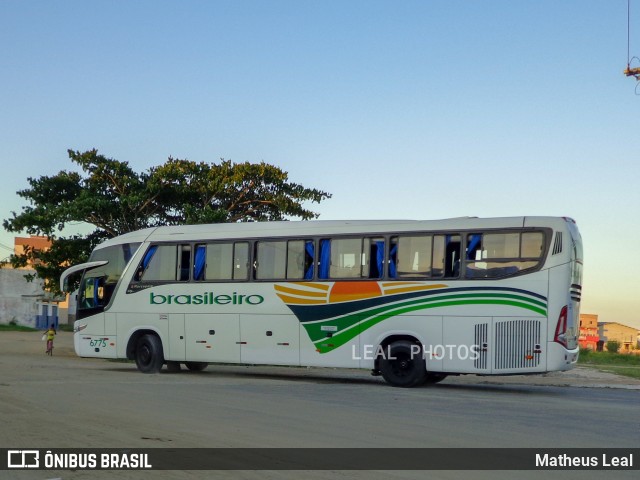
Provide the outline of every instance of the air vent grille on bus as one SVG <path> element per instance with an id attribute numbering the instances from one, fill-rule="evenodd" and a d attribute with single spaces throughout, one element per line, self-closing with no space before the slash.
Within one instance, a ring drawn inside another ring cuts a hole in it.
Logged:
<path id="1" fill-rule="evenodd" d="M 554 244 L 552 254 L 553 256 L 562 252 L 562 232 L 557 232 L 556 231 Z"/>
<path id="2" fill-rule="evenodd" d="M 581 285 L 576 284 L 572 284 L 570 288 L 570 291 L 571 299 L 577 302 L 581 302 Z"/>
<path id="3" fill-rule="evenodd" d="M 478 369 L 487 369 L 487 353 L 488 331 L 488 326 L 487 322 L 482 324 L 475 324 L 475 344 L 478 349 L 478 355 L 474 362 L 474 367 Z"/>
<path id="4" fill-rule="evenodd" d="M 538 366 L 540 359 L 540 331 L 541 323 L 537 320 L 516 320 L 512 321 L 504 321 L 496 322 L 495 327 L 495 357 L 494 361 L 495 369 L 510 369 L 529 368 Z"/>

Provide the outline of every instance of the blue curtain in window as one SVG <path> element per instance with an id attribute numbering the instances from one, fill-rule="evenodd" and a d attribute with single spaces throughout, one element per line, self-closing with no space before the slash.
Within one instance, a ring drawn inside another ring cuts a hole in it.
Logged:
<path id="1" fill-rule="evenodd" d="M 100 282 L 100 278 L 97 277 L 93 279 L 94 286 L 93 291 L 93 307 L 95 307 L 99 306 L 99 303 L 98 290 Z"/>
<path id="2" fill-rule="evenodd" d="M 467 247 L 467 260 L 475 260 L 475 256 L 472 257 L 476 248 L 477 248 L 480 243 L 482 238 L 482 234 L 475 234 L 470 236 L 470 240 Z"/>
<path id="3" fill-rule="evenodd" d="M 197 246 L 195 251 L 194 268 L 194 280 L 204 280 L 204 272 L 206 256 L 206 246 L 202 245 Z"/>
<path id="4" fill-rule="evenodd" d="M 385 245 L 384 241 L 375 241 L 376 249 L 376 256 L 377 274 L 378 272 L 377 278 L 381 278 L 383 276 L 384 254 L 384 249 Z"/>
<path id="5" fill-rule="evenodd" d="M 305 280 L 309 280 L 313 279 L 314 267 L 314 243 L 311 241 L 307 241 L 305 244 L 305 248 L 306 254 L 310 256 L 311 260 L 309 268 L 306 271 L 304 277 Z"/>
<path id="6" fill-rule="evenodd" d="M 146 253 L 142 263 L 143 269 L 146 270 L 150 262 L 158 247 L 159 246 L 155 245 L 151 247 L 150 247 L 148 251 Z"/>
<path id="7" fill-rule="evenodd" d="M 397 278 L 396 257 L 398 249 L 398 245 L 396 244 L 391 248 L 389 256 L 389 274 L 390 278 Z"/>
<path id="8" fill-rule="evenodd" d="M 330 270 L 330 239 L 325 239 L 320 241 L 320 259 L 319 272 L 318 274 L 320 279 L 328 279 Z"/>

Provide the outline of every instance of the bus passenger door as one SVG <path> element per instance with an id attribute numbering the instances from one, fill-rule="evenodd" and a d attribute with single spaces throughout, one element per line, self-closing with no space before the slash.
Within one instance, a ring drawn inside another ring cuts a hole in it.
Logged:
<path id="1" fill-rule="evenodd" d="M 239 315 L 235 314 L 185 314 L 186 361 L 240 363 L 240 340 Z"/>
<path id="2" fill-rule="evenodd" d="M 444 372 L 472 373 L 483 374 L 491 373 L 491 365 L 490 356 L 491 348 L 490 341 L 492 333 L 492 317 L 452 317 L 444 316 L 443 321 L 443 345 L 433 348 L 434 358 L 442 358 Z"/>
<path id="3" fill-rule="evenodd" d="M 242 315 L 240 321 L 241 343 L 241 362 L 253 364 L 296 365 L 300 365 L 300 322 L 292 315 L 268 315 Z"/>

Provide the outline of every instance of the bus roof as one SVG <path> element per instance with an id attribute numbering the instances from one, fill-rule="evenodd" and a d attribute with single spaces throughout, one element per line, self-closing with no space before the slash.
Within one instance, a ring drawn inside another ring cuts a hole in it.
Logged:
<path id="1" fill-rule="evenodd" d="M 490 218 L 464 217 L 436 220 L 320 220 L 228 223 L 153 227 L 125 234 L 103 242 L 96 248 L 101 248 L 126 243 L 134 243 L 147 241 L 170 242 L 185 242 L 207 240 L 252 238 L 270 238 L 300 236 L 315 236 L 325 234 L 381 234 L 395 232 L 465 230 L 480 228 L 510 228 L 535 227 L 566 228 L 566 222 L 571 220 L 565 217 L 538 216 L 540 217 L 502 217 Z"/>

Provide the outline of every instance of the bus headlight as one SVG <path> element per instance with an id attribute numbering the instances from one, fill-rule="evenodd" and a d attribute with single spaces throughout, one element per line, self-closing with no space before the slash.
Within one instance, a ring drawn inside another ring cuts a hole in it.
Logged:
<path id="1" fill-rule="evenodd" d="M 87 326 L 87 324 L 80 324 L 76 326 L 74 326 L 74 333 L 80 332 L 80 331 L 84 330 Z"/>

